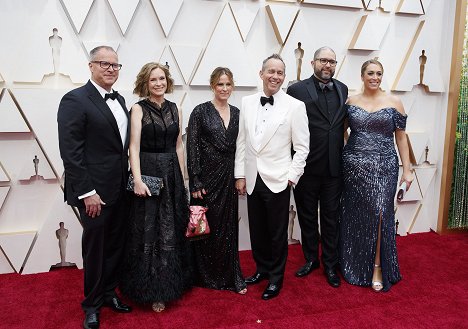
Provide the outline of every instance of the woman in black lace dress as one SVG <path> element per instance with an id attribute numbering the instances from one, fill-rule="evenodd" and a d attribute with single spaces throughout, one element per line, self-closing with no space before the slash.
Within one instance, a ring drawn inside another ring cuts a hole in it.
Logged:
<path id="1" fill-rule="evenodd" d="M 234 86 L 233 75 L 228 68 L 217 67 L 213 72 L 210 79 L 210 84 L 214 94 L 213 100 L 197 105 L 191 114 L 188 126 L 187 152 L 190 189 L 193 198 L 208 207 L 207 218 L 212 233 L 205 239 L 192 242 L 194 247 L 195 273 L 196 285 L 208 288 L 230 290 L 243 294 L 247 291 L 245 282 L 240 269 L 238 249 L 238 197 L 234 182 L 234 164 L 237 138 L 239 126 L 239 109 L 227 103 Z"/>
<path id="2" fill-rule="evenodd" d="M 137 77 L 134 93 L 146 98 L 134 105 L 131 110 L 130 163 L 134 181 L 134 195 L 128 231 L 128 239 L 122 272 L 121 292 L 139 303 L 151 303 L 153 310 L 159 312 L 163 310 L 166 302 L 180 298 L 184 290 L 191 285 L 192 273 L 190 262 L 191 257 L 188 243 L 185 238 L 184 231 L 188 221 L 188 202 L 182 174 L 184 166 L 183 151 L 180 128 L 179 112 L 176 105 L 164 98 L 166 92 L 171 92 L 173 88 L 173 81 L 167 68 L 157 63 L 148 63 L 142 68 Z M 164 185 L 159 196 L 152 195 L 141 179 L 141 175 L 163 177 Z"/>

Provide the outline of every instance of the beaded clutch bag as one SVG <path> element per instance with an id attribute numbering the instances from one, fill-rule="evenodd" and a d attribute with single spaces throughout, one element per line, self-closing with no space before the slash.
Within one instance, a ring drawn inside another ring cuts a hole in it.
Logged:
<path id="1" fill-rule="evenodd" d="M 151 194 L 156 196 L 160 194 L 161 189 L 164 187 L 163 180 L 162 178 L 158 177 L 144 175 L 141 175 L 142 182 L 145 183 L 149 189 Z M 128 180 L 127 189 L 129 191 L 134 191 L 134 179 L 132 174 L 131 173 Z"/>

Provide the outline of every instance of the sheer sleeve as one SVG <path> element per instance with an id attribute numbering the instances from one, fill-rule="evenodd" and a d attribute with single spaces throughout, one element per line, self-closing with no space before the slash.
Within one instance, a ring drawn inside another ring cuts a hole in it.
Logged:
<path id="1" fill-rule="evenodd" d="M 201 134 L 202 129 L 201 128 L 201 115 L 200 106 L 197 106 L 191 113 L 188 125 L 187 138 L 187 167 L 189 175 L 189 183 L 190 191 L 193 192 L 198 191 L 204 188 L 203 184 L 200 179 L 201 171 L 201 164 L 200 162 L 201 158 L 200 154 Z"/>
<path id="2" fill-rule="evenodd" d="M 404 115 L 399 112 L 396 110 L 393 112 L 395 113 L 393 117 L 393 118 L 395 129 L 401 130 L 405 130 L 406 129 L 407 115 Z"/>

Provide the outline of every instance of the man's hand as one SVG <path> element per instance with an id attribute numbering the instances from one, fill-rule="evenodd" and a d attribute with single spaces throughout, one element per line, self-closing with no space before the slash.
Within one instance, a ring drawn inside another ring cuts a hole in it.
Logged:
<path id="1" fill-rule="evenodd" d="M 245 178 L 238 178 L 235 183 L 235 187 L 237 190 L 239 195 L 245 195 L 246 193 L 246 183 Z"/>
<path id="2" fill-rule="evenodd" d="M 84 202 L 86 207 L 86 213 L 89 217 L 94 218 L 100 215 L 101 211 L 101 206 L 105 204 L 97 193 L 94 194 L 83 199 Z"/>

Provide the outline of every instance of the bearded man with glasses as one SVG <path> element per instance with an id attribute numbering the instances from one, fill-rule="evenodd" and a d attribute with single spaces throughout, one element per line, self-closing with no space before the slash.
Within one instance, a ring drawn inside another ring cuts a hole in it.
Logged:
<path id="1" fill-rule="evenodd" d="M 81 304 L 85 313 L 84 328 L 99 328 L 99 311 L 102 306 L 108 306 L 114 311 L 124 313 L 130 312 L 131 308 L 120 301 L 115 292 L 117 285 L 117 271 L 125 243 L 124 226 L 127 215 L 127 207 L 125 189 L 128 177 L 128 151 L 130 132 L 129 117 L 124 98 L 111 88 L 117 80 L 122 65 L 118 63 L 117 53 L 110 47 L 100 46 L 91 50 L 89 66 L 91 77 L 87 84 L 64 95 L 60 103 L 57 115 L 60 152 L 65 170 L 64 193 L 67 203 L 78 208 L 83 229 L 82 240 L 82 249 L 84 273 L 84 299 Z"/>
<path id="2" fill-rule="evenodd" d="M 340 279 L 336 272 L 338 261 L 338 206 L 342 188 L 342 162 L 341 158 L 344 141 L 344 123 L 346 116 L 345 102 L 348 96 L 348 89 L 346 85 L 333 78 L 337 64 L 335 51 L 328 47 L 321 47 L 314 53 L 314 57 L 311 63 L 314 71 L 313 75 L 309 78 L 291 85 L 287 90 L 288 94 L 305 103 L 308 119 L 310 135 L 310 149 L 303 175 L 301 179 L 294 190 L 294 194 L 301 232 L 302 247 L 306 263 L 296 273 L 296 277 L 304 277 L 320 267 L 319 250 L 319 240 L 322 244 L 322 261 L 327 281 L 332 287 L 339 287 Z M 320 235 L 318 228 L 318 209 L 320 205 Z"/>

